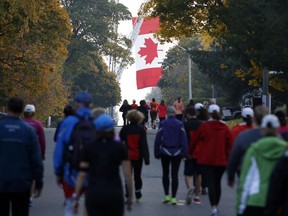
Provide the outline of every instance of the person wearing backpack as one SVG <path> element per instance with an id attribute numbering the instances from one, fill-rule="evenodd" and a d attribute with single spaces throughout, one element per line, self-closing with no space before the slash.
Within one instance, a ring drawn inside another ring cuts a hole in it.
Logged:
<path id="1" fill-rule="evenodd" d="M 178 188 L 178 174 L 180 165 L 182 158 L 188 156 L 188 143 L 186 134 L 183 123 L 175 118 L 176 111 L 175 111 L 174 107 L 168 107 L 167 112 L 168 118 L 160 123 L 159 128 L 156 135 L 154 146 L 154 155 L 156 159 L 161 159 L 162 169 L 162 181 L 165 194 L 163 199 L 163 203 L 167 203 L 171 202 L 172 206 L 177 204 L 176 196 Z M 172 193 L 170 198 L 169 191 L 169 172 L 170 166 L 171 164 Z"/>
<path id="2" fill-rule="evenodd" d="M 56 176 L 56 180 L 58 185 L 63 188 L 66 201 L 65 212 L 65 216 L 72 216 L 77 215 L 73 213 L 72 205 L 73 200 L 72 197 L 73 193 L 75 192 L 76 180 L 78 174 L 77 157 L 80 161 L 80 150 L 83 146 L 94 138 L 94 132 L 95 128 L 92 121 L 90 109 L 89 107 L 92 101 L 91 93 L 85 92 L 79 92 L 74 99 L 76 111 L 75 115 L 71 115 L 65 118 L 60 128 L 55 148 L 53 157 L 54 167 L 54 172 Z M 87 180 L 86 182 L 83 186 L 87 185 Z"/>

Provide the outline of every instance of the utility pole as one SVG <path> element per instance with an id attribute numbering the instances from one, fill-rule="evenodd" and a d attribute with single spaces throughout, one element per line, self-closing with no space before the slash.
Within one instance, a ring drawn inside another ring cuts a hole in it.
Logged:
<path id="1" fill-rule="evenodd" d="M 268 75 L 269 77 L 269 71 L 267 67 L 265 67 L 263 68 L 262 81 L 262 105 L 268 108 L 270 113 L 271 109 L 270 98 L 269 91 L 268 87 L 269 85 L 269 80 Z"/>

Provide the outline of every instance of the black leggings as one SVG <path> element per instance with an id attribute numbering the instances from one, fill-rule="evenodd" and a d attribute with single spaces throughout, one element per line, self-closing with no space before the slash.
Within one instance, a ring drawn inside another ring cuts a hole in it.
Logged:
<path id="1" fill-rule="evenodd" d="M 165 195 L 169 195 L 169 188 L 170 182 L 169 178 L 170 162 L 171 164 L 171 169 L 172 187 L 172 197 L 175 199 L 178 188 L 178 182 L 179 182 L 178 178 L 178 174 L 181 161 L 182 157 L 176 156 L 176 157 L 164 155 L 161 155 L 161 161 L 163 174 L 162 178 L 162 182 L 165 194 Z"/>
<path id="2" fill-rule="evenodd" d="M 202 165 L 202 174 L 206 182 L 208 188 L 208 192 L 210 204 L 212 206 L 218 206 L 221 196 L 221 180 L 226 168 L 225 166 L 218 166 Z"/>
<path id="3" fill-rule="evenodd" d="M 3 216 L 9 216 L 10 206 L 11 204 L 12 208 L 12 215 L 15 216 L 28 216 L 29 214 L 29 205 L 30 191 L 26 191 L 28 192 L 18 193 L 0 193 L 0 215 Z"/>
<path id="4" fill-rule="evenodd" d="M 143 160 L 131 160 L 131 163 L 134 175 L 135 195 L 136 193 L 136 192 L 141 190 L 142 188 L 142 183 L 143 185 L 141 175 L 142 172 Z M 126 192 L 127 194 L 127 191 Z M 137 195 L 136 196 L 137 198 Z"/>

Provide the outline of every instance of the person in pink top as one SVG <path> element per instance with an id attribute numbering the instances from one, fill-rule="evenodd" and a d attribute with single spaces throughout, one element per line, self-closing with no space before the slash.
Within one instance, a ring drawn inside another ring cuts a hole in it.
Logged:
<path id="1" fill-rule="evenodd" d="M 166 119 L 167 107 L 167 105 L 166 105 L 164 100 L 161 100 L 161 101 L 157 108 L 158 115 L 160 122 Z"/>
<path id="2" fill-rule="evenodd" d="M 35 130 L 38 137 L 38 141 L 40 146 L 42 160 L 43 159 L 44 161 L 45 157 L 45 152 L 46 146 L 44 130 L 42 123 L 34 118 L 35 110 L 35 106 L 31 104 L 27 104 L 24 109 L 24 121 L 32 126 Z"/>
<path id="3" fill-rule="evenodd" d="M 181 97 L 178 97 L 176 101 L 173 103 L 173 107 L 174 107 L 176 111 L 176 116 L 175 114 L 176 119 L 180 120 L 181 121 L 183 120 L 183 116 L 184 106 L 181 100 Z"/>
<path id="4" fill-rule="evenodd" d="M 24 118 L 23 120 L 34 128 L 36 132 L 38 139 L 38 143 L 40 146 L 40 151 L 42 160 L 46 159 L 45 158 L 45 154 L 46 144 L 45 138 L 44 129 L 41 122 L 35 119 L 34 118 L 35 110 L 35 106 L 32 104 L 27 104 L 24 109 Z M 33 196 L 35 189 L 35 181 L 33 181 L 33 185 L 32 183 L 29 205 L 30 207 L 34 206 L 33 200 Z"/>

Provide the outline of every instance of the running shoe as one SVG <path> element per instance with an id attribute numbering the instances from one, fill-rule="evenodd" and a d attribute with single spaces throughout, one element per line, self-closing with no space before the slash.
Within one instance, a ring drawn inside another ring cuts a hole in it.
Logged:
<path id="1" fill-rule="evenodd" d="M 196 195 L 193 199 L 193 203 L 196 204 L 201 204 L 200 198 L 197 196 Z"/>
<path id="2" fill-rule="evenodd" d="M 216 208 L 212 210 L 211 216 L 218 216 L 218 212 L 219 213 L 217 209 Z"/>
<path id="3" fill-rule="evenodd" d="M 188 190 L 187 195 L 185 201 L 186 199 L 186 203 L 187 205 L 191 204 L 193 192 L 193 189 L 189 189 L 191 190 Z"/>
<path id="4" fill-rule="evenodd" d="M 142 196 L 141 190 L 139 190 L 135 192 L 135 196 L 137 200 L 141 200 L 140 199 Z"/>
<path id="5" fill-rule="evenodd" d="M 173 205 L 177 205 L 177 201 L 176 198 L 171 198 L 171 204 Z"/>
<path id="6" fill-rule="evenodd" d="M 162 202 L 166 204 L 166 203 L 170 202 L 171 199 L 169 195 L 165 195 Z"/>
<path id="7" fill-rule="evenodd" d="M 30 198 L 29 203 L 29 207 L 33 207 L 34 205 L 34 203 Z"/>

